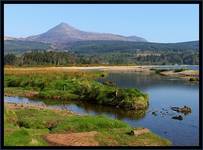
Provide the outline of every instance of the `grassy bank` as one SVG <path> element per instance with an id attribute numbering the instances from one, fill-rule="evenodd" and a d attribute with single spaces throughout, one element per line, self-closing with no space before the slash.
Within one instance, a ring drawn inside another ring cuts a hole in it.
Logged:
<path id="1" fill-rule="evenodd" d="M 79 141 L 83 142 L 88 138 L 83 138 L 83 133 L 93 131 L 97 134 L 91 139 L 99 145 L 97 146 L 103 146 L 107 145 L 112 146 L 122 146 L 126 145 L 133 146 L 147 146 L 151 145 L 158 146 L 163 146 L 172 145 L 169 141 L 160 137 L 156 135 L 151 132 L 136 136 L 126 134 L 133 129 L 127 124 L 118 120 L 108 118 L 104 116 L 82 116 L 74 114 L 70 112 L 59 110 L 54 110 L 33 106 L 28 107 L 28 105 L 16 104 L 5 104 L 4 121 L 4 144 L 8 146 L 44 146 L 53 145 L 45 138 L 49 135 L 54 136 L 58 135 L 59 140 L 61 135 L 67 135 L 70 133 L 80 133 L 80 137 Z M 139 131 L 139 128 L 134 129 Z M 74 138 L 77 140 L 77 137 Z"/>
<path id="2" fill-rule="evenodd" d="M 101 105 L 106 105 L 129 110 L 133 110 L 146 109 L 148 106 L 148 98 L 147 94 L 143 93 L 137 89 L 133 88 L 129 89 L 122 89 L 112 85 L 103 84 L 93 80 L 98 77 L 102 77 L 106 75 L 104 72 L 82 72 L 78 71 L 74 72 L 50 72 L 46 71 L 46 73 L 41 73 L 43 72 L 38 73 L 37 71 L 33 73 L 28 70 L 20 72 L 15 72 L 10 70 L 6 72 L 4 82 L 5 91 L 5 95 L 20 96 L 30 97 L 32 98 L 51 99 L 59 101 L 69 100 L 82 101 L 93 103 Z"/>

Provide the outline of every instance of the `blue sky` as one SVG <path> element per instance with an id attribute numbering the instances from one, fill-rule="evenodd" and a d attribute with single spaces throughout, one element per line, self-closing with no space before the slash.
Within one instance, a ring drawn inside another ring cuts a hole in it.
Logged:
<path id="1" fill-rule="evenodd" d="M 6 36 L 23 37 L 40 34 L 60 23 L 65 22 L 72 26 L 81 30 L 87 31 L 119 34 L 128 36 L 135 35 L 143 37 L 152 42 L 177 42 L 197 40 L 199 39 L 199 11 L 198 13 L 199 6 L 196 4 L 129 4 L 60 4 L 6 4 L 4 8 L 4 22 L 5 34 Z"/>

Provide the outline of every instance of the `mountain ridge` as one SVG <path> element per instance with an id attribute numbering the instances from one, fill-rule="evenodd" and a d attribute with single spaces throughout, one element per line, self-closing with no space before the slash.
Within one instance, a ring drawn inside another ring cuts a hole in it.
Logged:
<path id="1" fill-rule="evenodd" d="M 56 26 L 50 29 L 44 33 L 24 38 L 17 38 L 6 36 L 4 37 L 5 43 L 4 41 L 5 52 L 11 52 L 16 51 L 20 52 L 21 50 L 24 52 L 28 50 L 66 50 L 71 51 L 90 52 L 97 52 L 120 51 L 133 51 L 137 50 L 162 51 L 166 50 L 173 51 L 189 51 L 187 50 L 194 51 L 199 50 L 199 41 L 175 42 L 177 43 L 164 43 L 146 42 L 145 39 L 139 38 L 142 41 L 136 42 L 137 36 L 125 36 L 117 35 L 109 33 L 98 33 L 82 31 L 71 26 L 66 23 L 61 23 Z"/>
<path id="2" fill-rule="evenodd" d="M 144 42 L 148 42 L 147 40 L 141 37 L 135 36 L 126 36 L 115 34 L 109 33 L 105 33 L 89 32 L 80 30 L 66 23 L 61 23 L 57 25 L 45 32 L 37 35 L 29 36 L 25 38 L 24 38 L 20 40 L 32 41 L 48 43 L 56 44 L 59 43 L 66 43 L 78 41 L 93 41 L 104 40 L 108 40 L 113 41 L 111 40 L 120 41 L 125 41 Z"/>
<path id="3" fill-rule="evenodd" d="M 199 50 L 199 41 L 192 41 L 176 43 L 162 43 L 142 42 L 121 41 L 80 41 L 64 44 L 63 47 L 58 46 L 48 43 L 30 41 L 14 40 L 5 40 L 4 43 L 4 49 L 5 53 L 9 53 L 15 51 L 22 52 L 20 51 L 25 52 L 31 50 L 49 50 L 58 51 L 58 50 L 62 51 L 64 50 L 81 52 L 85 53 L 100 52 L 104 53 L 105 52 L 110 52 L 115 51 L 119 52 L 123 51 L 124 52 L 128 51 L 130 52 L 139 50 L 144 51 L 173 51 L 194 51 L 194 52 Z"/>

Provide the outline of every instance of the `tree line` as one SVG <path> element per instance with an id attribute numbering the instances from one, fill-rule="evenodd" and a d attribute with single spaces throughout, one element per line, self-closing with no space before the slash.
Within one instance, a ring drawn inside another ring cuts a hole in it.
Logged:
<path id="1" fill-rule="evenodd" d="M 199 53 L 195 52 L 181 53 L 168 52 L 160 53 L 160 55 L 136 55 L 136 53 L 122 52 L 105 53 L 101 54 L 93 54 L 89 53 L 83 54 L 79 54 L 70 52 L 54 51 L 33 51 L 31 52 L 25 53 L 19 56 L 14 54 L 6 54 L 4 57 L 4 64 L 6 65 L 25 66 L 46 65 L 62 66 L 65 65 L 87 64 L 110 64 L 114 65 L 125 64 L 137 64 L 154 65 L 152 64 L 159 65 L 180 64 L 194 65 L 198 65 L 199 63 Z"/>

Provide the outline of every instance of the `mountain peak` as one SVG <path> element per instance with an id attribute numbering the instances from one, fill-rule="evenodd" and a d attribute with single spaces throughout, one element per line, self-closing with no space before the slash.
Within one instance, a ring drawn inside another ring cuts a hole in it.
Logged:
<path id="1" fill-rule="evenodd" d="M 68 34 L 74 34 L 74 33 L 79 31 L 79 30 L 73 27 L 66 23 L 63 22 L 59 24 L 47 31 L 46 34 L 49 34 L 57 36 L 57 35 L 60 36 Z"/>
<path id="2" fill-rule="evenodd" d="M 63 22 L 59 24 L 52 28 L 51 30 L 54 29 L 60 29 L 69 30 L 67 31 L 72 30 L 77 30 L 77 29 L 70 25 L 66 23 Z"/>
<path id="3" fill-rule="evenodd" d="M 63 22 L 62 22 L 57 25 L 69 25 L 67 23 Z"/>
<path id="4" fill-rule="evenodd" d="M 142 41 L 142 42 L 147 40 L 144 39 L 139 37 L 133 36 L 135 37 L 127 37 L 125 36 L 108 33 L 99 33 L 82 31 L 78 29 L 77 29 L 70 25 L 64 22 L 61 22 L 61 23 L 52 28 L 46 32 L 39 35 L 28 37 L 27 40 L 31 40 L 49 43 L 66 43 L 76 41 L 83 41 L 108 40 L 127 41 L 134 41 L 138 42 Z"/>
<path id="5" fill-rule="evenodd" d="M 71 27 L 74 28 L 68 24 L 64 22 L 62 22 L 56 26 L 61 27 Z"/>

